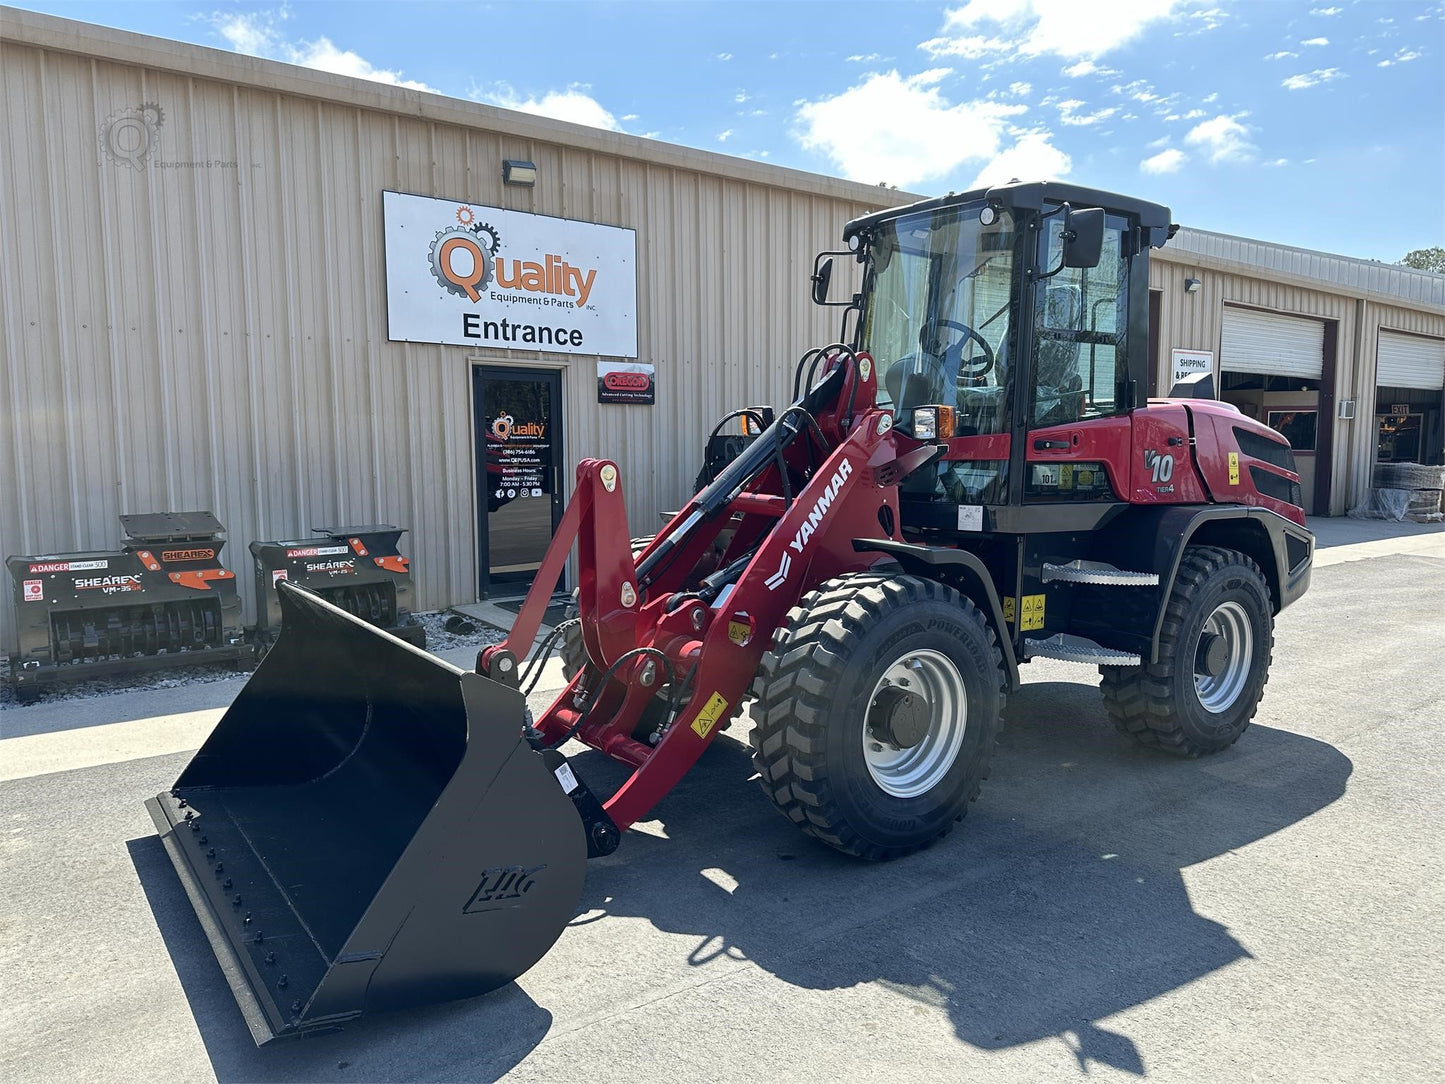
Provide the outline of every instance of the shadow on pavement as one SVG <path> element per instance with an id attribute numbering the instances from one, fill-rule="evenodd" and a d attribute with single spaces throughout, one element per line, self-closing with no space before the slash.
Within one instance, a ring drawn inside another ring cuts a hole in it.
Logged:
<path id="1" fill-rule="evenodd" d="M 219 1082 L 244 1082 L 311 1080 L 388 1081 L 406 1080 L 449 1081 L 494 1080 L 509 1071 L 542 1041 L 552 1025 L 552 1017 L 514 983 L 483 997 L 407 1011 L 379 1013 L 344 1031 L 256 1046 L 192 908 L 158 837 L 151 836 L 127 841 L 130 856 Z"/>
<path id="2" fill-rule="evenodd" d="M 1135 747 L 1114 733 L 1095 694 L 1073 683 L 1028 684 L 1011 699 L 1008 723 L 981 799 L 952 836 L 921 854 L 879 866 L 848 859 L 805 837 L 772 810 L 752 781 L 746 748 L 725 737 L 659 810 L 669 839 L 631 832 L 618 854 L 591 865 L 579 923 L 635 915 L 666 931 L 697 936 L 688 962 L 697 966 L 722 953 L 746 959 L 785 982 L 808 989 L 835 989 L 875 982 L 947 1013 L 960 1040 L 991 1050 L 1058 1036 L 1084 1067 L 1093 1061 L 1139 1075 L 1146 1069 L 1134 1042 L 1097 1022 L 1249 956 L 1224 925 L 1194 912 L 1180 871 L 1288 827 L 1342 797 L 1353 765 L 1325 742 L 1255 725 L 1231 751 L 1207 760 L 1185 761 Z M 600 754 L 574 761 L 606 790 Z M 876 1025 L 860 1019 L 861 1038 Z"/>

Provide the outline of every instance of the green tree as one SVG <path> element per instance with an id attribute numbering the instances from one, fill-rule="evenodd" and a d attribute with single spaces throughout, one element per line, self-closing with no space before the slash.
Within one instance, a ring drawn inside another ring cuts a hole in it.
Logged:
<path id="1" fill-rule="evenodd" d="M 1413 250 L 1403 257 L 1400 264 L 1416 269 L 1445 274 L 1445 248 L 1437 246 L 1429 248 Z"/>

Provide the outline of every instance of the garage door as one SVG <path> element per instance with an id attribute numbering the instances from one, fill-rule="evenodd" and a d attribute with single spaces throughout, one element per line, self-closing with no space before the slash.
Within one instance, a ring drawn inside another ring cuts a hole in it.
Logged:
<path id="1" fill-rule="evenodd" d="M 1445 387 L 1445 340 L 1432 339 L 1384 330 L 1379 333 L 1378 350 L 1377 385 L 1383 386 L 1427 390 L 1439 390 Z"/>
<path id="2" fill-rule="evenodd" d="M 1317 379 L 1322 377 L 1324 323 L 1318 320 L 1225 306 L 1221 350 L 1221 370 L 1226 371 Z"/>

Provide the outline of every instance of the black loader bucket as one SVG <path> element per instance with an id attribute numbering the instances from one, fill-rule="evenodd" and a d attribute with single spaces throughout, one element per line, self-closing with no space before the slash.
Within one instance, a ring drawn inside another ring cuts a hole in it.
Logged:
<path id="1" fill-rule="evenodd" d="M 283 581 L 280 637 L 172 789 L 146 804 L 258 1044 L 280 1036 L 335 1027 L 361 1013 L 472 996 L 499 987 L 526 971 L 549 949 L 573 915 L 580 896 L 587 851 L 582 821 L 557 779 L 522 736 L 526 701 L 516 690 L 450 665 Z"/>

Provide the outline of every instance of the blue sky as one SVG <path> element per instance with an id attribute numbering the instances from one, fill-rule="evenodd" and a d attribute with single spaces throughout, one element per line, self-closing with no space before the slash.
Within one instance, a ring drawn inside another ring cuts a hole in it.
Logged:
<path id="1" fill-rule="evenodd" d="M 212 5 L 165 0 L 145 4 L 36 3 L 23 6 L 93 22 L 387 81 L 729 154 L 930 194 L 1011 178 L 1059 178 L 1166 202 L 1182 224 L 1393 262 L 1410 249 L 1445 244 L 1445 1 L 1349 0 L 967 0 L 954 4 L 893 2 L 376 4 L 307 2 Z"/>

